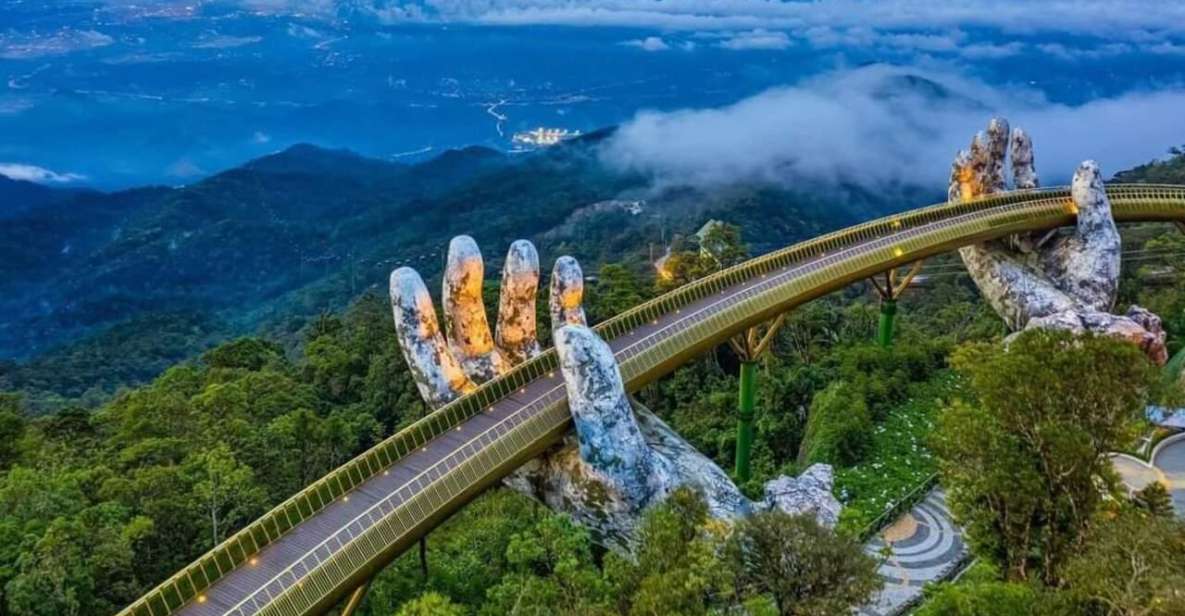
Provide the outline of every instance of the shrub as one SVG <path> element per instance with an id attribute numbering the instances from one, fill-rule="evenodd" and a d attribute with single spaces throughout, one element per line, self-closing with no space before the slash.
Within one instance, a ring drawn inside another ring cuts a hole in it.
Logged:
<path id="1" fill-rule="evenodd" d="M 859 461 L 871 442 L 873 427 L 871 415 L 863 396 L 845 381 L 838 381 L 817 394 L 812 402 L 804 438 L 799 451 L 799 461 L 802 466 L 820 462 L 843 466 L 849 466 Z"/>

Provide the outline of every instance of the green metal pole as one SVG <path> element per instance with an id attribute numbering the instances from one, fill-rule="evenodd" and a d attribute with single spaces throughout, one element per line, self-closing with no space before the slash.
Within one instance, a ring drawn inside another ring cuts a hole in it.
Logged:
<path id="1" fill-rule="evenodd" d="M 878 334 L 878 341 L 881 346 L 887 348 L 891 346 L 893 341 L 894 325 L 894 319 L 897 309 L 896 299 L 886 299 L 881 301 L 880 310 L 880 316 Z"/>
<path id="2" fill-rule="evenodd" d="M 747 481 L 750 477 L 750 461 L 751 449 L 754 436 L 755 396 L 756 361 L 741 362 L 738 407 L 738 422 L 735 465 L 735 474 L 740 481 Z"/>

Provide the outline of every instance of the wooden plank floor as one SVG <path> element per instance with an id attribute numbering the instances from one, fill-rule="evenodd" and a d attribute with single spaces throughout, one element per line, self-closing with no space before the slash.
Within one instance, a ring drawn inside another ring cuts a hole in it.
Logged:
<path id="1" fill-rule="evenodd" d="M 494 405 L 488 412 L 470 418 L 456 429 L 431 441 L 422 449 L 412 453 L 280 537 L 253 560 L 222 577 L 206 592 L 204 601 L 192 601 L 177 612 L 186 616 L 254 615 L 272 599 L 299 580 L 332 553 L 440 476 L 445 469 L 454 467 L 503 432 L 545 406 L 539 403 L 565 395 L 559 374 L 540 377 Z M 706 297 L 618 337 L 608 343 L 620 361 L 715 314 L 731 304 L 814 272 L 851 253 L 875 250 L 922 231 L 924 227 L 860 244 L 821 258 L 788 266 Z M 957 218 L 935 224 L 954 224 Z"/>

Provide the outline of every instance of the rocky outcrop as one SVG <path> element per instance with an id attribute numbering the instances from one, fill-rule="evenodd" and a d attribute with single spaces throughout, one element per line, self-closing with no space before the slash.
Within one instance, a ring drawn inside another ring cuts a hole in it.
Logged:
<path id="1" fill-rule="evenodd" d="M 790 514 L 812 514 L 823 526 L 834 527 L 838 522 L 843 505 L 833 496 L 834 474 L 832 468 L 825 464 L 814 464 L 796 478 L 783 477 L 767 482 L 764 486 L 764 498 L 762 503 L 765 509 L 777 509 Z"/>
<path id="2" fill-rule="evenodd" d="M 1111 314 L 1117 295 L 1120 270 L 1120 240 L 1097 163 L 1086 160 L 1075 172 L 1071 192 L 1076 224 L 1071 232 L 1048 234 L 1039 238 L 1030 234 L 968 246 L 960 250 L 961 257 L 984 297 L 1013 330 L 1040 328 L 1099 333 L 1136 343 L 1153 361 L 1162 364 L 1168 359 L 1159 318 L 1136 306 L 1123 316 Z M 976 135 L 968 151 L 959 152 L 952 167 L 949 195 L 952 201 L 967 200 L 1007 189 L 1004 173 L 1006 151 L 1010 151 L 1013 184 L 1018 190 L 1038 187 L 1030 138 L 1020 129 L 1010 131 L 1006 120 L 993 118 L 987 130 Z"/>
<path id="3" fill-rule="evenodd" d="M 801 478 L 779 478 L 766 487 L 767 498 L 755 504 L 747 499 L 722 469 L 691 446 L 657 416 L 628 398 L 616 360 L 607 344 L 586 326 L 582 305 L 583 277 L 577 260 L 563 256 L 556 261 L 551 281 L 550 308 L 556 347 L 575 428 L 573 435 L 507 477 L 505 484 L 571 516 L 606 545 L 628 550 L 643 510 L 681 486 L 691 486 L 705 496 L 712 516 L 729 521 L 757 510 L 776 507 L 791 512 L 814 512 L 824 524 L 834 525 L 840 506 L 831 494 L 830 467 L 817 465 Z M 514 242 L 505 264 L 496 336 L 491 343 L 480 299 L 482 258 L 471 238 L 462 236 L 451 242 L 443 294 L 449 326 L 448 345 L 440 334 L 426 289 L 417 273 L 404 267 L 392 274 L 391 292 L 400 344 L 425 401 L 436 408 L 537 353 L 534 310 L 539 271 L 537 253 L 529 241 Z"/>

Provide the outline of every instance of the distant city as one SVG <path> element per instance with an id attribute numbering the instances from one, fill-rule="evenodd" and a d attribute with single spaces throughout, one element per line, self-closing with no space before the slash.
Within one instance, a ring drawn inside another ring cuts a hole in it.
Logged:
<path id="1" fill-rule="evenodd" d="M 525 148 L 536 148 L 553 146 L 565 140 L 577 137 L 582 133 L 578 130 L 570 130 L 562 128 L 551 128 L 539 127 L 529 131 L 516 132 L 512 137 L 512 142 L 516 147 Z"/>

